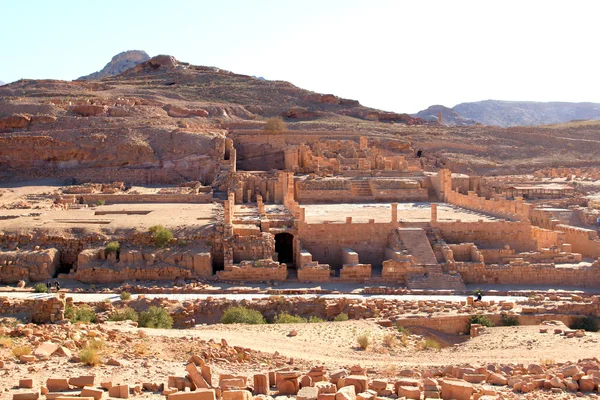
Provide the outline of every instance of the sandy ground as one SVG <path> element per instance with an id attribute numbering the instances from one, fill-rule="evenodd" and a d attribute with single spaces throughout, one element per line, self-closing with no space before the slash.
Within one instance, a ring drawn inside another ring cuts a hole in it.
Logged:
<path id="1" fill-rule="evenodd" d="M 369 219 L 373 219 L 378 223 L 391 221 L 391 203 L 369 203 L 367 204 L 304 204 L 300 206 L 305 208 L 305 216 L 307 223 L 321 223 L 325 221 L 336 222 L 346 222 L 346 217 L 351 216 L 354 222 L 361 222 L 366 223 Z M 438 203 L 438 221 L 454 221 L 458 219 L 467 222 L 472 222 L 480 220 L 489 221 L 497 220 L 495 218 L 458 207 L 443 203 Z M 430 203 L 400 203 L 398 206 L 398 217 L 400 221 L 415 222 L 429 222 L 431 219 L 431 210 Z"/>
<path id="2" fill-rule="evenodd" d="M 55 357 L 29 365 L 13 361 L 10 348 L 0 346 L 0 359 L 5 360 L 5 372 L 0 375 L 0 388 L 12 388 L 20 378 L 31 376 L 40 383 L 51 377 L 68 377 L 91 374 L 96 374 L 98 384 L 104 380 L 133 384 L 137 382 L 166 382 L 169 375 L 184 376 L 185 363 L 191 354 L 200 354 L 208 348 L 218 348 L 224 338 L 230 347 L 240 346 L 251 355 L 245 360 L 239 360 L 235 357 L 210 362 L 215 383 L 219 373 L 230 373 L 250 376 L 254 373 L 283 368 L 307 371 L 312 365 L 325 365 L 329 370 L 360 365 L 373 377 L 387 377 L 393 379 L 402 369 L 413 368 L 422 371 L 430 367 L 469 364 L 476 367 L 494 363 L 535 363 L 547 365 L 597 356 L 600 350 L 599 333 L 588 333 L 585 337 L 568 339 L 552 333 L 540 334 L 538 326 L 503 327 L 489 328 L 480 336 L 470 340 L 464 337 L 440 336 L 441 341 L 457 343 L 441 349 L 419 349 L 418 344 L 424 340 L 421 336 L 409 336 L 402 342 L 403 334 L 392 328 L 384 328 L 371 321 L 355 321 L 306 324 L 255 325 L 219 325 L 203 326 L 188 330 L 141 329 L 123 323 L 103 325 L 107 332 L 113 332 L 101 352 L 102 358 L 115 357 L 122 366 L 101 365 L 96 367 L 88 367 L 63 357 Z M 357 345 L 357 336 L 366 333 L 370 335 L 370 345 L 365 351 Z M 144 393 L 143 398 L 160 398 L 158 394 Z M 96 328 L 81 326 L 81 335 Z M 23 338 L 13 338 L 15 345 L 25 343 Z M 297 336 L 289 337 L 291 330 L 297 331 Z M 392 336 L 398 340 L 384 340 Z"/>

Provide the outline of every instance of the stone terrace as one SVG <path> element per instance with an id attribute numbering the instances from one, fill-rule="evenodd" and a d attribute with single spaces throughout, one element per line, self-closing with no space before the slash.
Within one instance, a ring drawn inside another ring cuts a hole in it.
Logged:
<path id="1" fill-rule="evenodd" d="M 306 223 L 321 223 L 326 221 L 333 222 L 345 222 L 347 217 L 352 217 L 354 222 L 362 222 L 367 223 L 370 219 L 374 219 L 376 223 L 383 222 L 389 222 L 391 217 L 391 203 L 373 203 L 371 204 L 338 204 L 302 205 L 305 210 Z M 475 222 L 482 220 L 486 222 L 498 220 L 496 218 L 444 203 L 439 203 L 437 209 L 437 221 L 442 222 L 449 222 L 459 220 L 466 222 Z M 398 217 L 401 222 L 405 221 L 410 222 L 429 222 L 431 219 L 431 203 L 425 202 L 421 203 L 402 203 L 398 204 Z"/>

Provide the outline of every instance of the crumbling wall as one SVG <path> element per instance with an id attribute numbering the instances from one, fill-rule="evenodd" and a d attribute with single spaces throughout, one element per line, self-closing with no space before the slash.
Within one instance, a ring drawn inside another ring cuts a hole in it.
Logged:
<path id="1" fill-rule="evenodd" d="M 128 250 L 120 251 L 118 260 L 116 253 L 108 253 L 102 248 L 91 248 L 79 253 L 76 270 L 71 272 L 69 277 L 87 283 L 113 283 L 131 280 L 175 280 L 179 278 L 191 279 L 197 277 L 212 277 L 212 262 L 211 255 L 208 251 L 192 250 Z"/>
<path id="2" fill-rule="evenodd" d="M 66 304 L 64 293 L 56 296 L 45 299 L 12 299 L 5 297 L 0 297 L 0 314 L 3 317 L 13 317 L 21 320 L 30 321 L 36 323 L 52 323 L 60 321 L 64 319 L 64 312 Z"/>
<path id="3" fill-rule="evenodd" d="M 54 247 L 41 250 L 26 250 L 0 251 L 0 282 L 5 283 L 16 283 L 20 281 L 46 281 L 52 278 L 55 274 L 60 263 L 60 251 Z"/>
<path id="4" fill-rule="evenodd" d="M 248 261 L 243 261 L 238 264 L 240 265 L 226 265 L 224 271 L 217 271 L 217 277 L 222 280 L 241 281 L 284 281 L 287 277 L 287 265 L 268 259 L 258 259 L 260 260 Z"/>
<path id="5" fill-rule="evenodd" d="M 439 230 L 444 240 L 450 243 L 463 243 L 468 242 L 476 244 L 480 248 L 497 248 L 500 246 L 508 245 L 518 251 L 531 251 L 537 249 L 537 245 L 532 235 L 531 229 L 531 225 L 528 221 L 518 222 L 508 222 L 504 221 L 492 222 L 456 222 L 432 222 L 430 226 Z"/>

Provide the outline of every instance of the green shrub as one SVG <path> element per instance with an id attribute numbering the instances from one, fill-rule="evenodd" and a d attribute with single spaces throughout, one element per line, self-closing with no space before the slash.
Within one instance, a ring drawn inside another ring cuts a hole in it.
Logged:
<path id="1" fill-rule="evenodd" d="M 349 318 L 347 313 L 340 313 L 335 317 L 333 321 L 337 322 L 348 321 Z"/>
<path id="2" fill-rule="evenodd" d="M 19 345 L 21 346 L 17 346 L 13 347 L 11 351 L 14 357 L 18 359 L 19 358 L 23 355 L 29 355 L 33 352 L 31 346 L 27 345 Z"/>
<path id="3" fill-rule="evenodd" d="M 225 310 L 221 319 L 221 323 L 226 324 L 238 323 L 249 324 L 262 324 L 266 323 L 264 318 L 262 314 L 258 311 L 249 309 L 241 306 L 234 306 L 236 307 L 231 307 Z"/>
<path id="4" fill-rule="evenodd" d="M 506 314 L 502 314 L 501 317 L 501 324 L 504 326 L 516 326 L 520 325 L 520 322 L 518 316 L 513 316 Z"/>
<path id="5" fill-rule="evenodd" d="M 139 318 L 138 314 L 135 310 L 130 307 L 124 307 L 124 308 L 120 310 L 116 310 L 112 313 L 110 314 L 109 319 L 111 321 L 120 321 L 129 320 L 137 322 Z"/>
<path id="6" fill-rule="evenodd" d="M 364 350 L 366 350 L 367 349 L 371 342 L 371 338 L 369 332 L 365 332 L 357 336 L 357 342 L 360 347 Z"/>
<path id="7" fill-rule="evenodd" d="M 597 332 L 599 329 L 598 319 L 588 316 L 580 316 L 574 318 L 572 322 L 569 326 L 572 329 L 582 329 L 586 331 L 593 332 Z"/>
<path id="8" fill-rule="evenodd" d="M 88 345 L 81 350 L 79 354 L 79 358 L 81 363 L 91 366 L 95 366 L 101 364 L 101 360 L 98 349 Z"/>
<path id="9" fill-rule="evenodd" d="M 300 316 L 294 316 L 289 314 L 285 312 L 278 314 L 274 319 L 274 323 L 276 324 L 293 323 L 306 323 L 307 319 Z"/>
<path id="10" fill-rule="evenodd" d="M 173 322 L 172 318 L 164 308 L 152 306 L 146 311 L 140 313 L 139 318 L 139 326 L 143 327 L 168 329 L 172 328 Z"/>
<path id="11" fill-rule="evenodd" d="M 437 350 L 441 348 L 441 345 L 435 339 L 431 338 L 427 338 L 418 344 L 417 348 L 420 350 L 432 349 L 436 349 Z"/>
<path id="12" fill-rule="evenodd" d="M 48 289 L 45 283 L 37 283 L 34 287 L 34 292 L 37 293 L 48 293 Z"/>
<path id="13" fill-rule="evenodd" d="M 312 316 L 308 318 L 308 323 L 319 323 L 324 322 L 326 321 L 321 318 L 316 316 Z"/>
<path id="14" fill-rule="evenodd" d="M 106 254 L 115 253 L 119 252 L 120 248 L 120 243 L 116 241 L 111 241 L 113 242 L 110 242 L 106 245 L 105 250 Z"/>
<path id="15" fill-rule="evenodd" d="M 469 321 L 467 325 L 467 332 L 469 332 L 472 324 L 479 324 L 486 327 L 493 327 L 494 325 L 489 319 L 487 316 L 483 315 L 471 315 L 469 319 Z"/>
<path id="16" fill-rule="evenodd" d="M 120 295 L 120 299 L 123 300 L 130 300 L 131 298 L 131 293 L 130 293 L 126 291 L 122 291 Z"/>
<path id="17" fill-rule="evenodd" d="M 269 118 L 266 122 L 263 128 L 266 133 L 275 134 L 282 134 L 286 132 L 287 132 L 287 126 L 283 119 L 279 117 L 272 117 L 274 118 Z"/>
<path id="18" fill-rule="evenodd" d="M 154 241 L 156 247 L 162 248 L 167 246 L 174 236 L 172 232 L 161 225 L 156 225 L 149 228 L 149 232 L 150 232 Z"/>
<path id="19" fill-rule="evenodd" d="M 94 310 L 92 310 L 88 305 L 77 307 L 72 306 L 67 303 L 64 314 L 66 319 L 68 319 L 73 323 L 81 322 L 82 323 L 96 323 L 97 320 L 97 316 Z"/>
<path id="20" fill-rule="evenodd" d="M 105 205 L 105 201 L 104 199 L 101 199 L 97 200 L 96 204 L 97 206 L 101 206 Z"/>

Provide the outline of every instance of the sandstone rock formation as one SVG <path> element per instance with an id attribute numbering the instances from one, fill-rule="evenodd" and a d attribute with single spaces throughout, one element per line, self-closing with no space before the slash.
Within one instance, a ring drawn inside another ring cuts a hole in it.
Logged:
<path id="1" fill-rule="evenodd" d="M 142 62 L 151 59 L 145 51 L 137 50 L 128 50 L 130 51 L 125 51 L 114 56 L 110 62 L 101 70 L 78 78 L 80 80 L 99 80 L 108 77 L 118 75 Z"/>

